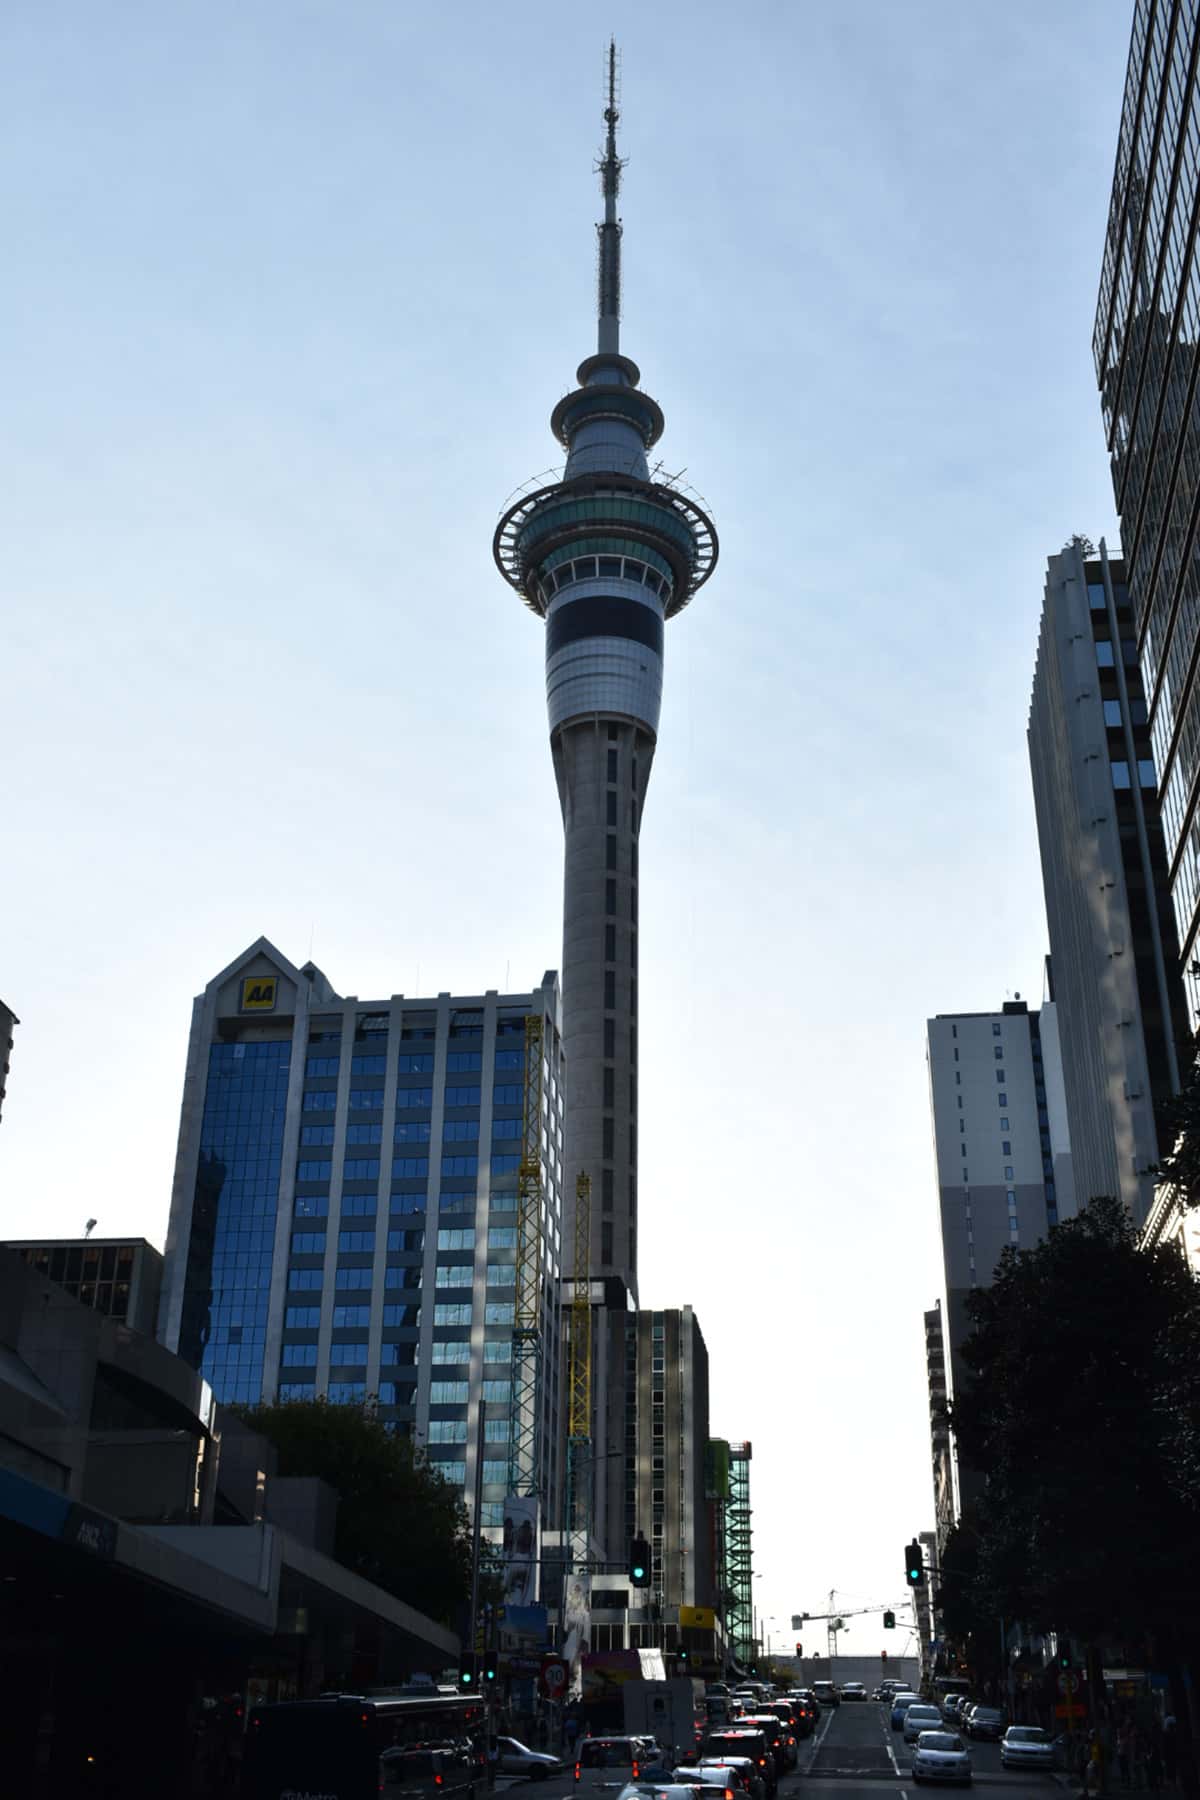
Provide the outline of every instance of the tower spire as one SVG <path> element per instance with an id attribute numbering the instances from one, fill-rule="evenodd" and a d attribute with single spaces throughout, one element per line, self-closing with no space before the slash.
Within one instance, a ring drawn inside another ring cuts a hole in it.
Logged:
<path id="1" fill-rule="evenodd" d="M 599 239 L 598 306 L 598 351 L 602 354 L 619 353 L 620 281 L 620 244 L 622 228 L 616 212 L 623 163 L 616 150 L 616 127 L 619 117 L 617 102 L 617 64 L 615 40 L 610 40 L 608 56 L 607 104 L 604 115 L 607 127 L 605 154 L 599 168 L 605 206 L 603 222 L 597 227 Z"/>

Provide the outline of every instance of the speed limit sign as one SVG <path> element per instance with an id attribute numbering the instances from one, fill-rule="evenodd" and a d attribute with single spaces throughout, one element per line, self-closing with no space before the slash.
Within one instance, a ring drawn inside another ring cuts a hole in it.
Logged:
<path id="1" fill-rule="evenodd" d="M 546 1694 L 553 1699 L 560 1696 L 567 1683 L 567 1669 L 563 1661 L 558 1658 L 549 1659 L 543 1664 L 541 1672 L 541 1681 Z"/>

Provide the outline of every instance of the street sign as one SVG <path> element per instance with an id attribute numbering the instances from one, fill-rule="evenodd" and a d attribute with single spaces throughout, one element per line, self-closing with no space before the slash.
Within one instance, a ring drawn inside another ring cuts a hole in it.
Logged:
<path id="1" fill-rule="evenodd" d="M 1056 1718 L 1083 1718 L 1086 1714 L 1086 1706 L 1080 1702 L 1066 1701 L 1057 1703 L 1054 1710 Z"/>
<path id="2" fill-rule="evenodd" d="M 791 1627 L 794 1632 L 802 1629 L 805 1615 L 800 1614 L 791 1616 Z"/>
<path id="3" fill-rule="evenodd" d="M 1058 1689 L 1063 1695 L 1070 1696 L 1078 1692 L 1079 1680 L 1076 1674 L 1070 1671 L 1061 1671 L 1058 1676 Z"/>
<path id="4" fill-rule="evenodd" d="M 559 1658 L 545 1660 L 541 1668 L 541 1683 L 547 1695 L 552 1698 L 558 1697 L 563 1691 L 566 1685 L 568 1673 L 565 1663 Z"/>

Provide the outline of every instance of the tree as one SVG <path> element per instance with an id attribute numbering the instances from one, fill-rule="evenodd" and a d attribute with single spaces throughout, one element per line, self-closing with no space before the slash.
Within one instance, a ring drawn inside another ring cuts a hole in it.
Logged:
<path id="1" fill-rule="evenodd" d="M 991 1287 L 974 1291 L 968 1303 L 973 1329 L 961 1352 L 970 1375 L 951 1412 L 962 1464 L 986 1477 L 975 1515 L 979 1549 L 965 1599 L 981 1610 L 1047 1630 L 1070 1631 L 1095 1646 L 1110 1641 L 1144 1647 L 1168 1673 L 1196 1660 L 1200 1596 L 1200 1288 L 1173 1246 L 1140 1253 L 1126 1213 L 1117 1200 L 1100 1198 L 1030 1251 L 1005 1251 Z M 1175 1701 L 1182 1718 L 1184 1696 L 1180 1682 Z"/>
<path id="2" fill-rule="evenodd" d="M 460 1493 L 442 1478 L 407 1436 L 388 1431 L 369 1406 L 334 1404 L 317 1399 L 239 1409 L 239 1417 L 269 1440 L 277 1452 L 279 1476 L 319 1476 L 339 1493 L 335 1549 L 337 1561 L 433 1619 L 453 1622 L 470 1600 L 472 1544 L 468 1514 Z"/>

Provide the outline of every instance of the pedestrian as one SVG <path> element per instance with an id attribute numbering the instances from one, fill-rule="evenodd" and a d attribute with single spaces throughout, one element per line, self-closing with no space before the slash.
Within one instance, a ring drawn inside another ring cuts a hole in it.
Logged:
<path id="1" fill-rule="evenodd" d="M 1146 1751 L 1145 1763 L 1148 1786 L 1151 1792 L 1156 1794 L 1161 1791 L 1163 1780 L 1163 1759 L 1159 1736 L 1156 1730 L 1151 1736 Z"/>
<path id="2" fill-rule="evenodd" d="M 1176 1781 L 1178 1764 L 1177 1725 L 1175 1715 L 1169 1714 L 1164 1719 L 1161 1744 L 1163 1767 L 1167 1783 L 1173 1786 Z"/>
<path id="3" fill-rule="evenodd" d="M 498 1769 L 499 1755 L 499 1746 L 497 1737 L 491 1737 L 488 1744 L 487 1761 L 487 1780 L 489 1789 L 495 1788 Z"/>
<path id="4" fill-rule="evenodd" d="M 1116 1741 L 1116 1754 L 1120 1783 L 1123 1788 L 1129 1788 L 1131 1784 L 1132 1760 L 1134 1745 L 1133 1728 L 1131 1722 L 1126 1718 L 1118 1729 Z"/>
<path id="5" fill-rule="evenodd" d="M 564 1734 L 566 1746 L 569 1755 L 573 1754 L 575 1743 L 579 1728 L 579 1723 L 575 1715 L 571 1714 L 565 1719 Z"/>

